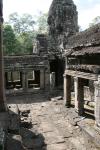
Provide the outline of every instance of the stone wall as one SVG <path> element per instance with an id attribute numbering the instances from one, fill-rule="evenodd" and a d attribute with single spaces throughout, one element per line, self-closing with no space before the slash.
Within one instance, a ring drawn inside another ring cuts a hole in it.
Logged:
<path id="1" fill-rule="evenodd" d="M 48 57 L 44 56 L 40 57 L 42 56 L 34 55 L 26 55 L 22 56 L 5 56 L 4 59 L 4 65 L 5 71 L 7 71 L 16 70 L 14 71 L 19 70 L 26 69 L 24 68 L 31 70 L 29 69 L 33 70 L 31 69 L 35 70 L 33 69 L 37 70 L 36 69 L 40 70 L 39 69 L 44 67 L 45 68 L 49 68 L 49 64 Z"/>
<path id="2" fill-rule="evenodd" d="M 53 0 L 53 1 L 49 10 L 48 22 L 49 26 L 49 50 L 52 54 L 53 51 L 55 54 L 61 53 L 65 47 L 66 44 L 69 37 L 76 33 L 78 30 L 78 25 L 77 21 L 78 19 L 77 14 L 76 7 L 73 2 L 72 0 Z"/>

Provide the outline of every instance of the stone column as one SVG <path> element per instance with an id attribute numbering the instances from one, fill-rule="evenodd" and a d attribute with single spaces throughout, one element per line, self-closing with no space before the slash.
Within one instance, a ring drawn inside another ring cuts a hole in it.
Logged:
<path id="1" fill-rule="evenodd" d="M 76 77 L 74 77 L 74 86 L 75 98 L 75 108 L 78 112 L 78 78 Z"/>
<path id="2" fill-rule="evenodd" d="M 44 89 L 45 87 L 45 80 L 44 69 L 41 69 L 40 72 L 40 89 Z"/>
<path id="3" fill-rule="evenodd" d="M 65 68 L 68 69 L 69 65 L 68 64 L 68 57 L 66 57 L 65 62 L 65 66 L 66 64 Z"/>
<path id="4" fill-rule="evenodd" d="M 0 112 L 3 111 L 5 111 L 7 107 L 6 106 L 5 100 L 6 102 L 5 97 L 4 82 L 4 69 L 3 54 L 3 31 L 2 33 L 3 29 L 3 12 L 2 14 L 3 10 L 2 12 L 3 8 L 3 4 L 2 0 L 0 0 Z"/>
<path id="5" fill-rule="evenodd" d="M 20 82 L 22 88 L 22 83 L 23 79 L 22 72 L 20 72 Z"/>
<path id="6" fill-rule="evenodd" d="M 50 75 L 50 89 L 51 91 L 54 90 L 55 86 L 55 72 L 52 72 Z"/>
<path id="7" fill-rule="evenodd" d="M 35 80 L 35 71 L 33 69 L 33 78 L 31 79 Z"/>
<path id="8" fill-rule="evenodd" d="M 94 82 L 95 90 L 95 123 L 100 129 L 100 78 L 98 81 Z"/>
<path id="9" fill-rule="evenodd" d="M 5 72 L 5 88 L 7 88 L 8 84 L 8 72 Z"/>
<path id="10" fill-rule="evenodd" d="M 64 77 L 64 105 L 68 107 L 70 107 L 71 103 L 71 76 L 66 75 L 62 76 Z"/>
<path id="11" fill-rule="evenodd" d="M 82 115 L 84 112 L 84 87 L 83 82 L 84 80 L 80 78 L 75 77 L 74 80 L 74 84 L 75 98 L 75 108 L 79 114 L 80 115 Z"/>
<path id="12" fill-rule="evenodd" d="M 45 70 L 45 89 L 48 89 L 49 91 L 50 87 L 50 71 L 49 70 Z"/>
<path id="13" fill-rule="evenodd" d="M 89 81 L 89 86 L 90 96 L 90 100 L 93 101 L 94 101 L 94 81 L 90 80 Z"/>
<path id="14" fill-rule="evenodd" d="M 13 86 L 13 88 L 15 88 L 13 75 L 13 73 L 12 71 L 10 75 L 12 76 L 10 76 L 11 82 L 11 83 Z"/>
<path id="15" fill-rule="evenodd" d="M 27 91 L 28 89 L 28 72 L 27 71 L 23 71 L 22 74 L 22 87 L 24 91 Z"/>

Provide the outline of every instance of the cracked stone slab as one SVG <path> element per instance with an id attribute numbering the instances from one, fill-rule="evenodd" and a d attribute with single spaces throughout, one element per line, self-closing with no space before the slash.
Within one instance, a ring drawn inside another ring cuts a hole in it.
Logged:
<path id="1" fill-rule="evenodd" d="M 53 126 L 47 122 L 42 122 L 42 125 L 41 123 L 40 127 L 43 132 L 43 133 L 48 132 L 52 132 L 53 130 Z"/>
<path id="2" fill-rule="evenodd" d="M 49 132 L 44 134 L 45 139 L 45 143 L 49 145 L 50 144 L 58 144 L 66 142 L 65 141 L 63 137 L 64 136 L 57 135 L 57 133 L 55 132 Z"/>

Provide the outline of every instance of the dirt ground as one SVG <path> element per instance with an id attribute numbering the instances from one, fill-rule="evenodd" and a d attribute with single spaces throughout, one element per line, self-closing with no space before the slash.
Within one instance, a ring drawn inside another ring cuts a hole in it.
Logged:
<path id="1" fill-rule="evenodd" d="M 12 144 L 12 140 L 9 140 L 11 135 L 8 136 L 7 150 L 97 150 L 97 149 L 94 145 L 94 144 L 88 142 L 88 141 L 77 124 L 80 120 L 84 119 L 84 117 L 78 117 L 77 113 L 73 113 L 75 112 L 74 108 L 67 108 L 63 105 L 63 101 L 61 97 L 57 101 L 54 97 L 51 101 L 49 96 L 48 98 L 48 94 L 30 94 L 28 95 L 12 97 L 7 98 L 8 105 L 10 105 L 17 104 L 18 108 L 20 111 L 21 122 L 20 127 L 20 133 L 19 135 L 15 134 L 14 133 L 12 139 L 14 139 L 15 138 L 17 142 L 16 146 Z M 77 122 L 73 121 L 73 117 L 75 121 Z"/>

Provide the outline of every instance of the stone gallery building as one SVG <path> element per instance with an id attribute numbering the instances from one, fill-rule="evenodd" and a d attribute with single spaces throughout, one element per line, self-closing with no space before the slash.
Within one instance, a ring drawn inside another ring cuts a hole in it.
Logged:
<path id="1" fill-rule="evenodd" d="M 84 98 L 85 86 L 88 86 L 89 88 L 89 93 L 87 93 L 91 95 L 91 101 L 94 101 L 95 105 L 95 112 L 94 114 L 97 126 L 100 127 L 100 24 L 98 24 L 94 26 L 69 38 L 66 47 L 65 53 L 66 65 L 64 75 L 64 97 L 65 105 L 69 107 L 70 107 L 71 101 L 71 88 L 72 84 L 71 80 L 74 80 L 74 84 L 75 100 L 75 109 L 78 111 L 79 115 L 83 115 L 84 111 Z"/>
<path id="2" fill-rule="evenodd" d="M 37 42 L 35 46 L 33 48 L 33 54 L 31 55 L 13 56 L 5 56 L 4 59 L 5 80 L 5 84 L 6 92 L 7 94 L 23 92 L 28 92 L 30 88 L 34 89 L 32 91 L 40 89 L 48 89 L 50 85 L 49 86 L 50 82 L 49 83 L 50 70 L 49 63 L 47 53 L 47 41 L 45 36 L 43 35 L 37 35 Z M 16 80 L 16 76 L 17 74 L 17 78 Z"/>

